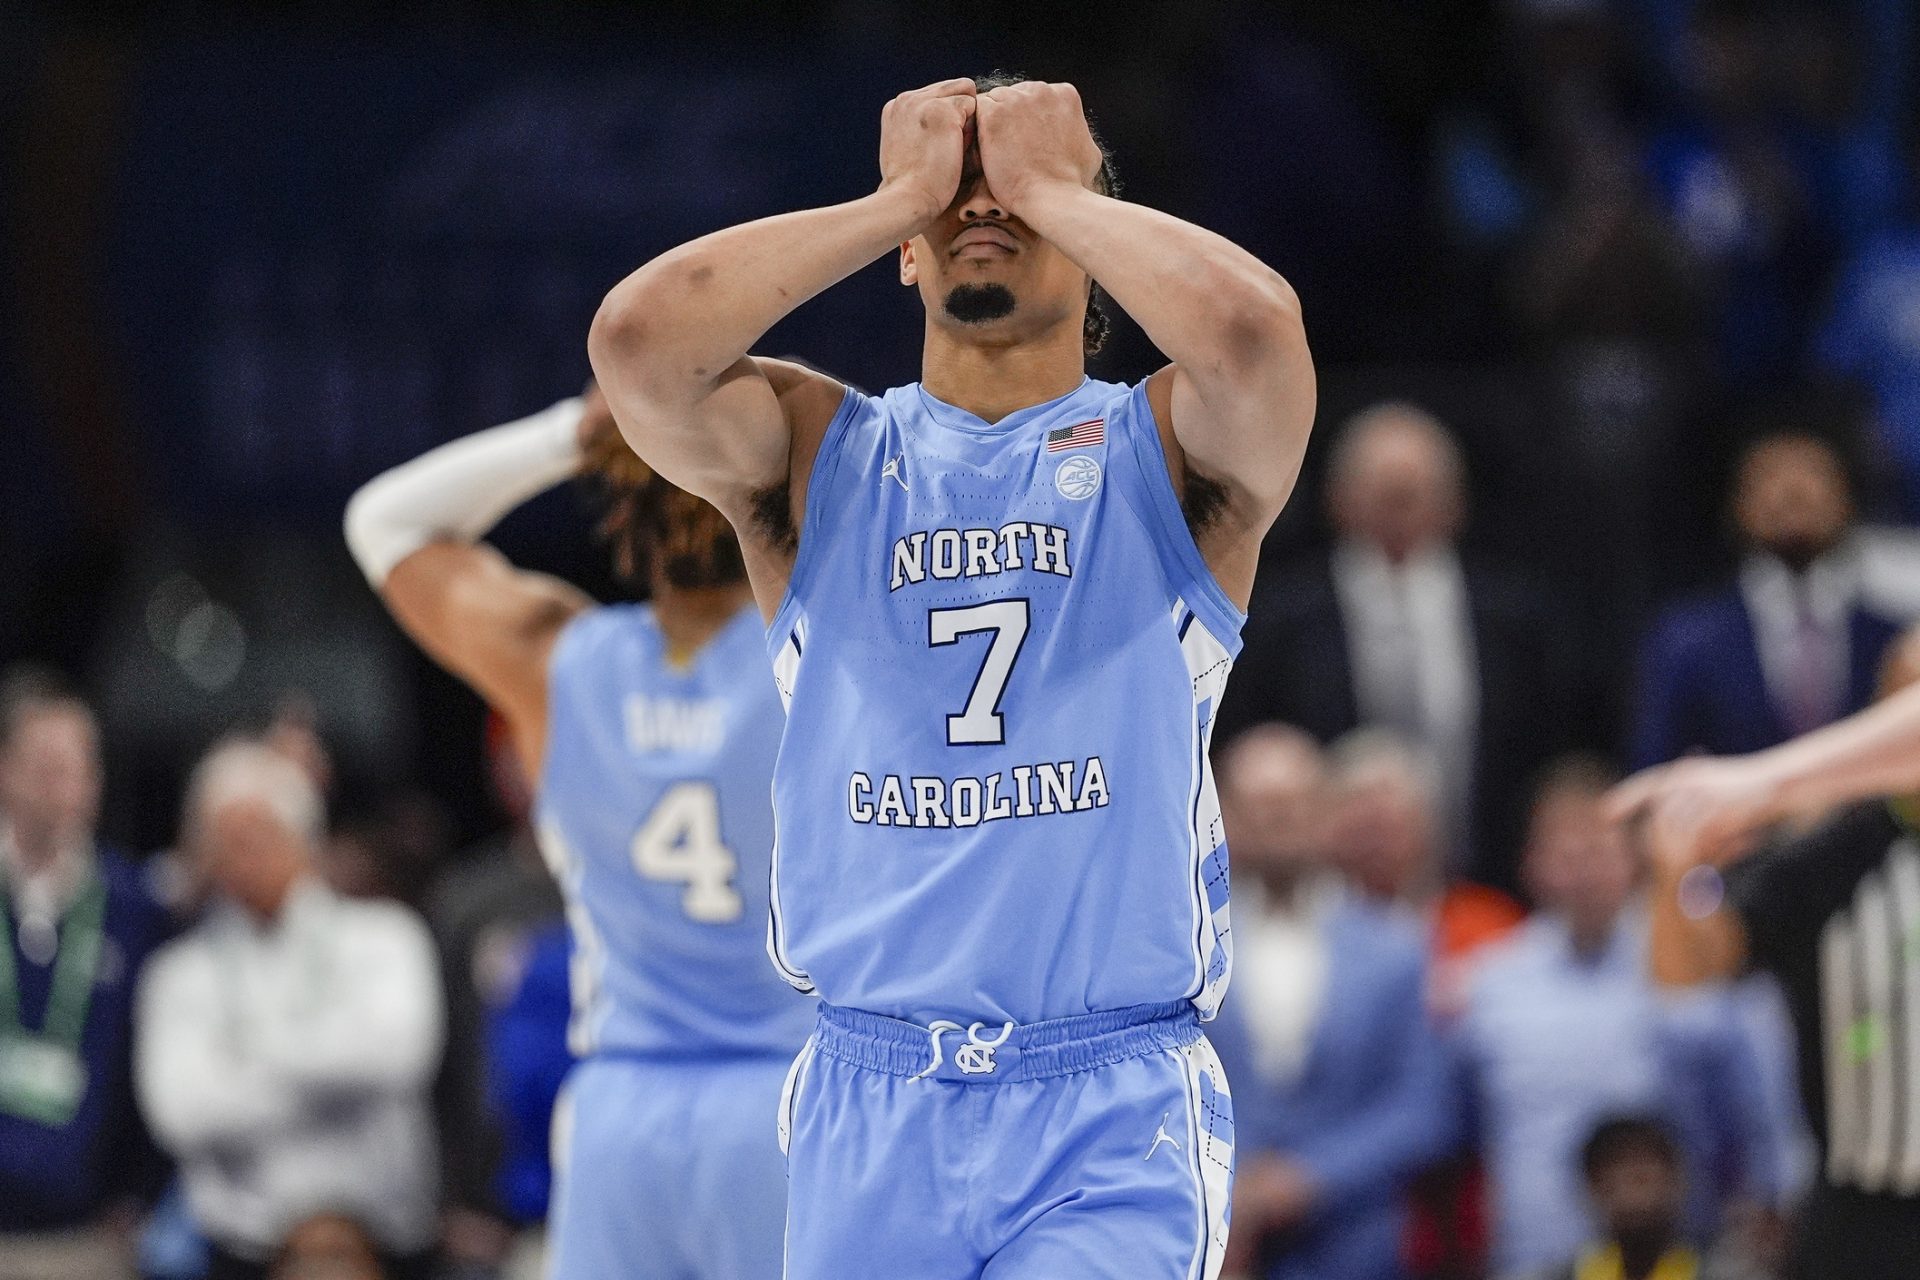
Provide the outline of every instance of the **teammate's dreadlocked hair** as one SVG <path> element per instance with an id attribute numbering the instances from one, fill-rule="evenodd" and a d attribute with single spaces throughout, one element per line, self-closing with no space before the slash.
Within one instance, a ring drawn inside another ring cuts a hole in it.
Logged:
<path id="1" fill-rule="evenodd" d="M 635 455 L 609 421 L 605 428 L 594 432 L 585 445 L 583 475 L 598 491 L 606 506 L 596 532 L 612 546 L 616 577 L 633 586 L 644 586 L 655 569 L 674 587 L 697 588 L 729 585 L 744 580 L 746 567 L 735 535 L 728 521 L 711 504 L 671 484 Z"/>
<path id="2" fill-rule="evenodd" d="M 1101 350 L 1110 335 L 1111 321 L 1104 304 L 1106 300 L 1104 292 L 1096 283 L 1091 286 L 1083 333 L 1085 354 L 1092 356 Z M 1095 125 L 1091 112 L 1087 112 L 1088 129 L 1101 153 L 1101 165 L 1094 186 L 1101 195 L 1119 197 L 1120 183 L 1109 148 Z M 998 70 L 992 73 L 973 77 L 977 90 L 981 93 L 1026 81 L 1032 78 L 1021 73 Z"/>

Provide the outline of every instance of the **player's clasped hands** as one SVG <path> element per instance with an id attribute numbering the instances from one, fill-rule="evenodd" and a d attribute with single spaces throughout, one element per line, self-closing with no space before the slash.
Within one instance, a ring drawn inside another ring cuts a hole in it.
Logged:
<path id="1" fill-rule="evenodd" d="M 1032 192 L 1045 183 L 1084 188 L 1101 168 L 1102 154 L 1089 129 L 1079 93 L 1071 84 L 1023 82 L 995 89 L 981 97 L 977 111 L 980 160 L 989 188 L 1017 214 L 1026 204 Z"/>
<path id="2" fill-rule="evenodd" d="M 896 95 L 883 109 L 879 160 L 882 176 L 881 189 L 897 188 L 919 197 L 926 222 L 934 219 L 952 203 L 958 190 L 973 129 L 978 89 L 971 78 L 958 78 Z"/>
<path id="3" fill-rule="evenodd" d="M 961 186 L 971 167 L 969 153 L 977 148 L 977 166 L 1006 212 L 1017 214 L 1022 203 L 1036 189 L 1051 182 L 1085 186 L 1099 171 L 1102 155 L 1088 127 L 1079 95 L 1073 85 L 1028 81 L 979 93 L 972 79 L 959 78 L 899 94 L 883 108 L 880 150 L 881 186 L 909 192 L 919 198 L 926 220 L 930 222 L 962 195 Z"/>

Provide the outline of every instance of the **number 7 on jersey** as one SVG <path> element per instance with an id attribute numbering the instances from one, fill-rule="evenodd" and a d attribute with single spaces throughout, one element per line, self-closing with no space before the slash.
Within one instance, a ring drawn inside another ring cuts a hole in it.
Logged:
<path id="1" fill-rule="evenodd" d="M 1001 745 L 1006 741 L 1000 704 L 1030 625 L 1029 605 L 1027 599 L 1010 599 L 957 608 L 929 610 L 929 646 L 938 647 L 956 643 L 963 636 L 990 632 L 993 636 L 962 713 L 947 716 L 947 737 L 950 745 Z"/>

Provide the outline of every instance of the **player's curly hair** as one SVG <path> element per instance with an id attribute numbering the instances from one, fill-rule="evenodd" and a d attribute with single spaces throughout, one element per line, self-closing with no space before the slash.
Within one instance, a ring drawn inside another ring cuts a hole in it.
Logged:
<path id="1" fill-rule="evenodd" d="M 745 562 L 735 534 L 727 519 L 708 502 L 675 486 L 652 470 L 612 427 L 594 433 L 585 445 L 583 475 L 604 505 L 596 532 L 613 550 L 615 576 L 623 583 L 637 588 L 646 586 L 656 569 L 673 586 L 689 589 L 730 585 L 745 580 Z"/>
<path id="2" fill-rule="evenodd" d="M 1111 320 L 1106 308 L 1106 294 L 1095 282 L 1091 286 L 1083 331 L 1083 343 L 1086 356 L 1095 355 L 1103 348 L 1111 332 Z M 1085 113 L 1089 130 L 1101 155 L 1101 167 L 1095 179 L 1095 189 L 1102 195 L 1118 198 L 1120 194 L 1120 182 L 1110 149 L 1098 129 L 1091 112 Z M 992 73 L 973 77 L 977 90 L 982 93 L 1030 80 L 1030 76 L 1016 72 L 997 70 Z"/>

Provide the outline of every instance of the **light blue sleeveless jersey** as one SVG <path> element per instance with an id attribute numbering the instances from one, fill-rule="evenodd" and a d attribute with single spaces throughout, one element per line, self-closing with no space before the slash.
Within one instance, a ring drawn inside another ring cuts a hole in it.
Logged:
<path id="1" fill-rule="evenodd" d="M 682 669 L 669 664 L 666 643 L 650 606 L 593 608 L 567 624 L 550 662 L 548 746 L 534 814 L 542 848 L 562 885 L 574 939 L 572 1048 L 577 1055 L 604 1053 L 678 1058 L 766 1054 L 789 1059 L 806 1038 L 816 1016 L 815 1002 L 798 997 L 769 969 L 763 949 L 773 828 L 768 787 L 782 729 L 782 708 L 765 670 L 758 611 L 745 607 Z"/>
<path id="2" fill-rule="evenodd" d="M 1029 1022 L 1187 999 L 1207 1018 L 1218 1008 L 1230 971 L 1226 850 L 1206 754 L 1213 711 L 1223 690 L 1244 617 L 1214 581 L 1185 525 L 1143 385 L 1129 387 L 1088 380 L 1069 395 L 989 424 L 910 385 L 874 398 L 850 391 L 827 433 L 810 483 L 798 559 L 768 639 L 789 718 L 774 781 L 778 828 L 769 950 L 789 981 L 834 1003 L 923 1024 L 942 1019 Z"/>

